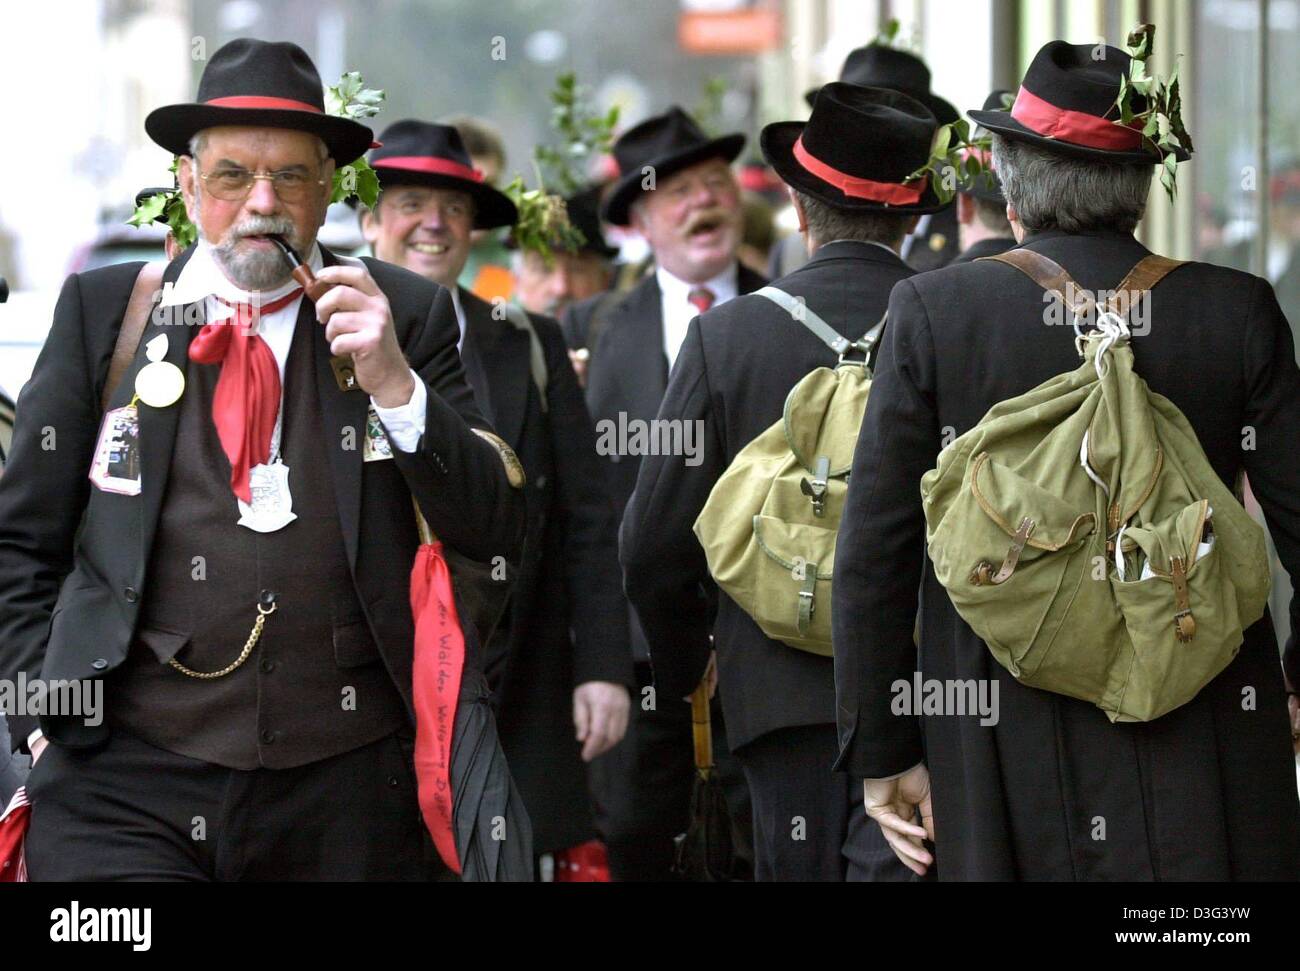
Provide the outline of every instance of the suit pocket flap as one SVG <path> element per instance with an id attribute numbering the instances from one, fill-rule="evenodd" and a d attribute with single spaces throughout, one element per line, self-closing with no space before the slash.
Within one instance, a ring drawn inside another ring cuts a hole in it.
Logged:
<path id="1" fill-rule="evenodd" d="M 153 628 L 142 628 L 137 633 L 136 637 L 137 641 L 155 655 L 159 663 L 166 664 L 180 653 L 180 651 L 190 642 L 191 634 Z"/>
<path id="2" fill-rule="evenodd" d="M 380 659 L 379 651 L 366 621 L 362 619 L 351 623 L 335 624 L 333 628 L 333 642 L 336 664 L 341 668 L 355 667 L 371 663 Z"/>

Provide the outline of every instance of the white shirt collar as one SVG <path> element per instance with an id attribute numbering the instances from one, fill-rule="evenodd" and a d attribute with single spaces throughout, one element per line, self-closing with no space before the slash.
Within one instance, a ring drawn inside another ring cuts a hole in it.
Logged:
<path id="1" fill-rule="evenodd" d="M 893 256 L 901 259 L 898 252 L 892 247 L 878 241 L 837 239 L 819 246 L 817 252 L 819 252 L 826 247 L 835 243 L 848 242 L 874 246 L 884 249 Z"/>
<path id="2" fill-rule="evenodd" d="M 691 284 L 676 277 L 661 266 L 656 266 L 656 280 L 665 299 L 684 305 L 689 305 L 688 296 L 691 290 L 701 287 L 706 288 L 714 294 L 714 305 L 720 304 L 738 295 L 738 264 L 733 261 L 723 273 L 701 284 Z"/>
<path id="3" fill-rule="evenodd" d="M 460 295 L 460 287 L 458 285 L 450 288 L 454 309 L 458 324 L 459 332 L 459 337 L 457 345 L 459 351 L 463 351 L 463 345 L 467 328 L 465 315 L 462 307 Z"/>

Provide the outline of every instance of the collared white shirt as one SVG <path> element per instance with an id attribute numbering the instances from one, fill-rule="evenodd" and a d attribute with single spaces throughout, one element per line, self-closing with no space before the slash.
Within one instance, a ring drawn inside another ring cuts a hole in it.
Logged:
<path id="1" fill-rule="evenodd" d="M 217 320 L 230 312 L 224 304 L 208 298 L 218 297 L 231 303 L 251 303 L 251 294 L 237 287 L 227 279 L 213 257 L 211 246 L 201 239 L 174 284 L 165 288 L 161 303 L 166 306 L 206 301 L 206 320 Z M 392 445 L 407 453 L 414 451 L 424 430 L 427 404 L 427 391 L 422 380 L 412 371 L 415 386 L 412 398 L 406 405 L 385 409 L 370 399 Z M 282 382 L 302 299 L 300 297 L 288 305 L 260 318 L 257 333 L 266 341 L 276 360 Z M 261 304 L 268 304 L 298 287 L 297 282 L 291 279 L 280 287 L 259 293 Z M 318 244 L 314 244 L 306 261 L 315 273 L 323 267 L 323 261 Z M 339 256 L 338 261 L 345 265 L 362 267 L 360 260 Z"/>
<path id="2" fill-rule="evenodd" d="M 713 292 L 714 300 L 712 306 L 716 307 L 737 296 L 738 290 L 738 265 L 734 262 L 722 274 L 702 284 L 691 284 L 679 279 L 660 266 L 656 267 L 656 278 L 661 294 L 661 313 L 663 325 L 664 350 L 671 370 L 690 323 L 700 312 L 688 299 L 691 291 L 701 287 Z"/>

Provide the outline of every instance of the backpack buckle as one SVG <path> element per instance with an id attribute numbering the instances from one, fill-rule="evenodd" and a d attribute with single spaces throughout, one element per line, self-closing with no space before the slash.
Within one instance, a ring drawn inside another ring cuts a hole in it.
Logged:
<path id="1" fill-rule="evenodd" d="M 968 578 L 970 583 L 975 586 L 998 585 L 1009 579 L 1013 573 L 1019 558 L 1036 524 L 1031 518 L 1026 517 L 1021 520 L 1016 534 L 1000 568 L 995 573 L 993 564 L 989 560 L 984 560 L 977 564 Z"/>
<path id="2" fill-rule="evenodd" d="M 811 481 L 806 477 L 801 480 L 801 492 L 811 499 L 815 517 L 821 517 L 825 516 L 825 503 L 830 473 L 830 466 L 829 457 L 819 456 L 817 460 L 814 475 Z"/>
<path id="3" fill-rule="evenodd" d="M 1184 561 L 1183 557 L 1171 557 L 1170 564 L 1176 611 L 1174 616 L 1175 636 L 1180 643 L 1187 643 L 1195 637 L 1196 625 L 1190 606 L 1190 600 Z"/>

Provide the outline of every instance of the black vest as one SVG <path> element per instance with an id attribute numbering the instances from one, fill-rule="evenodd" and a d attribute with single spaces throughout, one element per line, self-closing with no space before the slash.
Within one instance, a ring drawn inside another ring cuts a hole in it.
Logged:
<path id="1" fill-rule="evenodd" d="M 169 751 L 236 769 L 294 767 L 348 751 L 387 735 L 408 722 L 404 705 L 381 658 L 356 595 L 343 543 L 326 448 L 340 446 L 325 435 L 317 391 L 313 317 L 300 314 L 285 369 L 282 450 L 297 519 L 277 532 L 264 534 L 236 525 L 239 514 L 229 482 L 230 467 L 210 415 L 219 366 L 190 364 L 180 412 L 170 472 L 149 564 L 150 586 L 128 660 L 106 680 L 106 706 L 109 723 Z M 170 657 L 196 672 L 219 671 L 239 657 L 257 617 L 257 604 L 264 591 L 274 592 L 276 607 L 249 659 L 231 674 L 212 680 L 197 680 L 170 667 Z"/>

